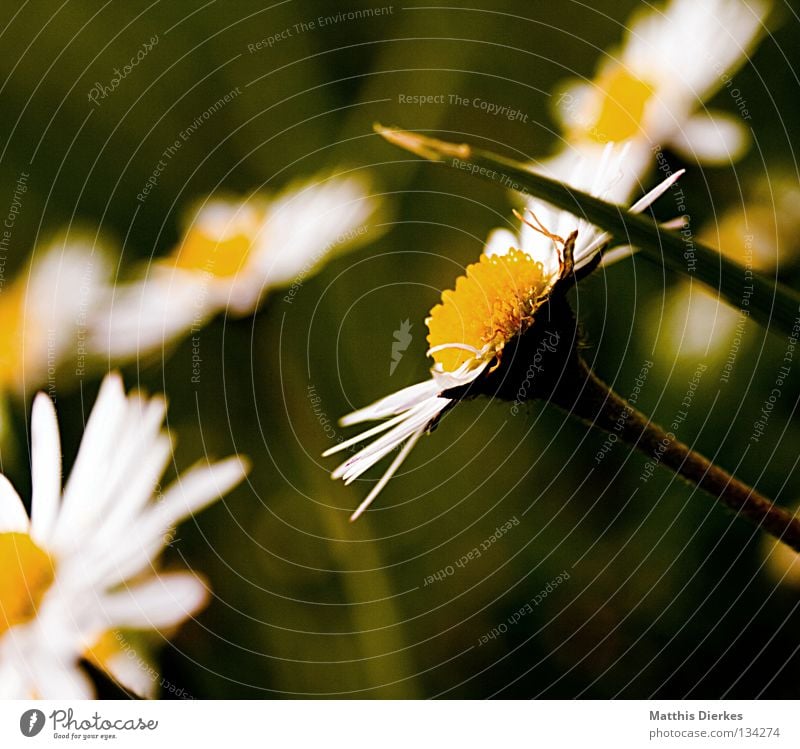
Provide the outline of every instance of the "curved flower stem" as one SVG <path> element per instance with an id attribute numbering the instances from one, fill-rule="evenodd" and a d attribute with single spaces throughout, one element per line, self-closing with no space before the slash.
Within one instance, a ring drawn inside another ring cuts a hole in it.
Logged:
<path id="1" fill-rule="evenodd" d="M 617 436 L 649 457 L 652 461 L 669 468 L 691 483 L 703 489 L 723 504 L 800 553 L 800 520 L 683 443 L 627 403 L 596 376 L 579 356 L 573 362 L 571 376 L 551 394 L 551 400 L 571 413 L 604 430 Z"/>
<path id="2" fill-rule="evenodd" d="M 624 207 L 609 203 L 531 170 L 530 165 L 464 144 L 450 143 L 408 131 L 375 125 L 375 130 L 389 142 L 428 159 L 495 183 L 504 188 L 534 196 L 559 208 L 574 214 L 609 232 L 618 243 L 638 247 L 646 259 L 703 282 L 737 310 L 746 304 L 748 313 L 764 327 L 795 337 L 800 324 L 800 298 L 791 290 L 737 264 L 715 250 L 700 243 L 689 233 L 688 239 L 678 232 L 666 230 L 651 218 L 631 213 Z"/>

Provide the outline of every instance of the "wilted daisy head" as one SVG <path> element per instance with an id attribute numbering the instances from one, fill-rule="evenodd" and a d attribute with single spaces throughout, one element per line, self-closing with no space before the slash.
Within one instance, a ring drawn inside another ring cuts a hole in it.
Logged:
<path id="1" fill-rule="evenodd" d="M 608 234 L 566 212 L 547 209 L 544 220 L 529 205 L 529 217 L 520 216 L 525 232 L 521 236 L 503 229 L 493 233 L 480 260 L 468 266 L 451 290 L 445 291 L 427 319 L 429 352 L 434 361 L 431 379 L 398 392 L 341 419 L 343 425 L 388 418 L 385 422 L 325 452 L 327 456 L 379 435 L 383 435 L 341 464 L 331 475 L 349 484 L 402 444 L 402 449 L 352 518 L 358 518 L 394 474 L 422 434 L 432 429 L 444 412 L 468 394 L 501 394 L 515 391 L 526 368 L 530 352 L 540 350 L 539 367 L 548 373 L 536 381 L 541 390 L 531 390 L 527 397 L 541 397 L 557 378 L 558 371 L 574 355 L 577 339 L 575 319 L 566 300 L 566 290 L 597 263 L 612 239 Z M 603 167 L 590 189 L 597 196 L 603 196 L 617 180 L 626 150 L 608 146 Z M 655 200 L 681 175 L 675 174 L 635 204 L 631 211 L 641 211 Z M 510 346 L 515 350 L 511 357 L 503 354 Z"/>
<path id="2" fill-rule="evenodd" d="M 85 658 L 104 670 L 123 687 L 141 696 L 151 696 L 156 684 L 147 665 L 147 652 L 137 648 L 135 632 L 169 630 L 197 612 L 207 600 L 207 586 L 190 572 L 160 573 L 155 566 L 175 524 L 219 498 L 240 482 L 248 469 L 240 457 L 191 468 L 160 496 L 155 496 L 156 486 L 173 452 L 169 435 L 162 431 L 165 400 L 134 394 L 126 397 L 120 376 L 110 374 L 104 382 L 87 425 L 69 480 L 62 490 L 60 437 L 54 407 L 47 395 L 39 394 L 34 402 L 31 427 L 32 509 L 30 520 L 18 495 L 7 479 L 0 474 L 0 684 L 0 696 L 7 698 L 90 698 L 93 686 L 78 665 Z"/>

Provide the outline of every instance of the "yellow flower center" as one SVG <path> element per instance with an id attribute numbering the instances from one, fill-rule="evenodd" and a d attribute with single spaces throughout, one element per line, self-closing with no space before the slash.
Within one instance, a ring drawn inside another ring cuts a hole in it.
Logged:
<path id="1" fill-rule="evenodd" d="M 601 74 L 595 82 L 596 91 L 595 95 L 599 97 L 600 101 L 595 120 L 588 122 L 581 122 L 580 126 L 585 128 L 586 135 L 599 142 L 618 142 L 639 135 L 646 107 L 653 94 L 652 86 L 637 77 L 621 66 L 615 66 Z"/>
<path id="2" fill-rule="evenodd" d="M 758 205 L 748 205 L 746 212 L 742 211 L 731 212 L 723 216 L 716 225 L 710 224 L 699 232 L 698 237 L 699 241 L 716 248 L 722 254 L 743 265 L 750 266 L 755 270 L 772 271 L 778 263 L 779 230 L 775 213 L 772 209 Z"/>
<path id="3" fill-rule="evenodd" d="M 499 355 L 506 343 L 527 330 L 533 321 L 533 313 L 542 302 L 551 285 L 550 279 L 545 276 L 542 265 L 520 250 L 511 249 L 506 255 L 482 255 L 479 262 L 469 265 L 464 276 L 458 277 L 455 290 L 443 291 L 442 302 L 433 308 L 427 322 L 429 330 L 428 339 L 434 360 L 446 371 L 453 371 L 476 356 L 476 351 L 480 351 L 482 360 L 487 361 Z"/>
<path id="4" fill-rule="evenodd" d="M 24 306 L 26 285 L 20 280 L 0 290 L 0 320 L 2 320 L 2 332 L 0 332 L 0 388 L 14 382 L 19 375 L 22 369 Z"/>
<path id="5" fill-rule="evenodd" d="M 233 276 L 242 269 L 253 245 L 253 235 L 246 231 L 239 231 L 223 238 L 212 236 L 200 228 L 191 228 L 175 253 L 175 266 L 183 269 L 207 272 L 220 277 Z"/>
<path id="6" fill-rule="evenodd" d="M 45 593 L 54 581 L 54 566 L 52 558 L 43 550 L 34 543 L 28 534 L 13 532 L 0 533 L 0 636 L 12 627 L 26 622 L 34 618 Z"/>

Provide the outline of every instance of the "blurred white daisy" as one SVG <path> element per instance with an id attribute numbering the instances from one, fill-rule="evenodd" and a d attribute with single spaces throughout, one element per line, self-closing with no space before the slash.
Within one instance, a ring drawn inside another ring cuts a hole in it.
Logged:
<path id="1" fill-rule="evenodd" d="M 88 327 L 96 305 L 106 289 L 111 272 L 111 263 L 105 250 L 88 238 L 70 236 L 56 239 L 46 246 L 34 252 L 27 266 L 9 284 L 0 284 L 0 318 L 3 322 L 0 338 L 0 395 L 20 395 L 46 385 L 54 391 L 56 371 L 67 362 L 71 362 L 77 374 L 81 374 L 86 364 Z"/>
<path id="2" fill-rule="evenodd" d="M 742 155 L 749 142 L 749 129 L 742 123 L 749 115 L 744 97 L 731 78 L 765 31 L 764 21 L 772 5 L 765 0 L 670 0 L 666 5 L 649 7 L 636 12 L 627 25 L 624 42 L 601 61 L 594 79 L 570 84 L 554 97 L 556 114 L 565 129 L 568 140 L 591 148 L 599 143 L 635 141 L 634 156 L 640 160 L 643 153 L 657 147 L 671 147 L 690 159 L 705 163 L 728 163 Z M 739 111 L 737 115 L 707 110 L 703 104 L 722 88 L 729 90 L 734 105 Z"/>
<path id="3" fill-rule="evenodd" d="M 654 305 L 646 312 L 650 329 L 658 332 L 658 349 L 660 357 L 666 360 L 678 360 L 692 364 L 710 357 L 716 358 L 728 354 L 734 359 L 742 343 L 748 319 L 747 307 L 744 313 L 733 308 L 718 295 L 697 284 L 682 281 L 670 293 L 664 305 Z"/>
<path id="4" fill-rule="evenodd" d="M 560 281 L 571 281 L 576 271 L 586 268 L 603 252 L 611 240 L 608 234 L 569 213 L 549 208 L 533 215 L 533 223 L 526 224 L 520 237 L 506 230 L 494 231 L 479 261 L 468 266 L 464 275 L 458 278 L 454 290 L 443 292 L 441 304 L 435 306 L 426 322 L 428 329 L 429 354 L 434 360 L 430 379 L 399 391 L 343 418 L 340 424 L 347 426 L 367 421 L 386 419 L 383 423 L 326 451 L 327 456 L 371 439 L 376 439 L 340 465 L 331 475 L 349 484 L 397 448 L 402 447 L 383 475 L 350 519 L 355 520 L 364 512 L 403 462 L 421 436 L 457 401 L 442 394 L 449 389 L 467 385 L 500 361 L 504 347 L 533 324 L 537 310 Z M 626 151 L 608 146 L 601 173 L 594 175 L 588 187 L 594 196 L 603 197 L 619 178 Z M 630 210 L 642 211 L 654 201 L 679 177 L 677 173 L 643 198 Z M 578 170 L 576 177 L 584 180 L 587 176 Z"/>
<path id="5" fill-rule="evenodd" d="M 800 187 L 795 179 L 774 168 L 767 177 L 747 180 L 744 188 L 745 192 L 743 201 L 727 207 L 704 224 L 698 234 L 698 241 L 714 248 L 745 268 L 772 274 L 797 261 L 800 250 Z"/>
<path id="6" fill-rule="evenodd" d="M 784 586 L 797 591 L 800 587 L 800 554 L 787 545 L 764 533 L 761 543 L 761 554 L 764 558 L 762 569 L 772 584 Z M 795 502 L 792 508 L 797 515 L 800 511 Z"/>
<path id="7" fill-rule="evenodd" d="M 748 322 L 753 273 L 762 272 L 773 276 L 788 265 L 796 264 L 800 243 L 800 190 L 794 182 L 780 175 L 772 179 L 751 181 L 746 188 L 745 201 L 726 209 L 702 226 L 696 236 L 700 242 L 717 250 L 743 267 L 741 307 L 735 309 L 721 299 L 718 293 L 687 281 L 679 282 L 664 306 L 649 310 L 652 329 L 659 331 L 659 351 L 662 357 L 682 359 L 693 362 L 700 358 L 727 359 L 722 373 L 729 374 L 738 357 L 739 350 L 748 337 Z"/>
<path id="8" fill-rule="evenodd" d="M 31 434 L 32 511 L 30 520 L 16 491 L 5 477 L 0 475 L 0 683 L 0 698 L 89 698 L 94 691 L 78 662 L 87 657 L 124 687 L 143 696 L 150 696 L 154 683 L 142 657 L 128 640 L 113 635 L 120 630 L 163 630 L 179 624 L 200 609 L 207 599 L 207 587 L 191 573 L 158 574 L 153 567 L 176 523 L 209 505 L 240 482 L 248 469 L 239 456 L 189 469 L 157 499 L 153 493 L 173 451 L 169 436 L 161 429 L 166 407 L 163 399 L 133 394 L 126 397 L 119 375 L 106 376 L 90 417 L 69 479 L 62 491 L 60 437 L 53 402 L 41 392 L 33 404 Z"/>
<path id="9" fill-rule="evenodd" d="M 267 293 L 283 288 L 286 300 L 291 304 L 303 282 L 333 255 L 373 238 L 377 230 L 375 215 L 380 202 L 362 177 L 321 176 L 307 182 L 295 183 L 273 198 L 257 195 L 246 198 L 213 198 L 199 205 L 191 216 L 180 243 L 168 257 L 154 260 L 139 281 L 118 285 L 95 320 L 92 343 L 99 352 L 117 361 L 161 351 L 164 346 L 190 332 L 195 333 L 213 316 L 223 311 L 236 316 L 253 314 Z"/>

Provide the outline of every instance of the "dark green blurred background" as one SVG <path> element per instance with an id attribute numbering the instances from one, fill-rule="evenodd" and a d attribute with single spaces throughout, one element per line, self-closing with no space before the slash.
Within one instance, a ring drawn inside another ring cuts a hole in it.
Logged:
<path id="1" fill-rule="evenodd" d="M 210 579 L 216 598 L 161 654 L 165 680 L 200 698 L 347 697 L 798 697 L 799 595 L 765 574 L 762 537 L 660 469 L 645 485 L 639 479 L 645 460 L 619 445 L 597 466 L 594 458 L 605 437 L 547 407 L 534 406 L 513 417 L 507 404 L 478 401 L 457 407 L 411 457 L 365 517 L 351 526 L 347 518 L 370 487 L 364 480 L 348 488 L 328 477 L 337 461 L 318 458 L 331 443 L 321 423 L 427 376 L 424 318 L 438 296 L 478 255 L 489 230 L 509 219 L 509 197 L 496 187 L 411 158 L 371 134 L 373 121 L 434 130 L 521 158 L 545 157 L 559 145 L 548 92 L 566 76 L 592 74 L 600 52 L 618 41 L 635 2 L 475 1 L 470 9 L 403 2 L 381 17 L 345 22 L 298 34 L 252 53 L 247 46 L 302 21 L 381 3 L 282 2 L 83 2 L 7 4 L 2 10 L 1 185 L 9 204 L 19 172 L 31 173 L 8 268 L 20 267 L 32 247 L 66 225 L 96 227 L 122 254 L 122 274 L 143 259 L 168 252 L 178 237 L 181 216 L 192 200 L 210 193 L 278 189 L 295 178 L 345 166 L 372 171 L 393 212 L 383 239 L 335 260 L 304 284 L 291 306 L 276 292 L 253 319 L 218 319 L 203 331 L 201 385 L 192 384 L 191 344 L 183 343 L 167 359 L 125 368 L 126 383 L 169 394 L 179 470 L 207 451 L 219 457 L 238 450 L 254 460 L 250 483 L 181 528 L 165 564 L 190 565 Z M 759 445 L 747 441 L 782 360 L 785 341 L 749 323 L 730 382 L 719 381 L 729 342 L 702 359 L 679 356 L 657 324 L 678 280 L 641 258 L 619 264 L 582 284 L 575 302 L 590 344 L 586 354 L 601 375 L 626 396 L 646 359 L 655 362 L 638 405 L 666 423 L 673 419 L 699 361 L 708 364 L 695 404 L 678 435 L 778 500 L 791 505 L 798 497 L 798 373 L 793 371 Z M 753 115 L 755 146 L 736 169 L 691 169 L 682 183 L 695 226 L 740 200 L 747 183 L 779 174 L 797 180 L 793 137 L 800 126 L 798 20 L 781 5 L 774 32 L 736 79 Z M 58 404 L 69 465 L 99 382 L 59 385 Z M 168 144 L 215 101 L 237 87 L 243 92 L 184 144 L 143 206 L 135 199 Z M 528 120 L 513 122 L 470 107 L 401 105 L 399 94 L 455 94 L 519 108 Z M 95 81 L 105 82 L 155 33 L 160 43 L 99 107 L 86 98 Z M 409 318 L 413 342 L 390 377 L 392 333 Z M 454 563 L 513 517 L 520 522 L 463 569 Z M 507 620 L 566 570 L 570 577 L 513 626 Z M 18 455 L 26 456 L 26 414 L 18 403 L 13 413 Z M 23 492 L 29 482 L 24 458 L 3 466 Z M 426 587 L 424 579 L 451 565 L 455 574 Z M 723 91 L 713 104 L 735 113 L 735 103 Z M 480 638 L 504 622 L 509 630 L 479 646 Z M 779 272 L 789 284 L 799 279 L 788 261 Z M 309 385 L 321 399 L 314 412 Z M 671 216 L 667 199 L 656 210 Z"/>

